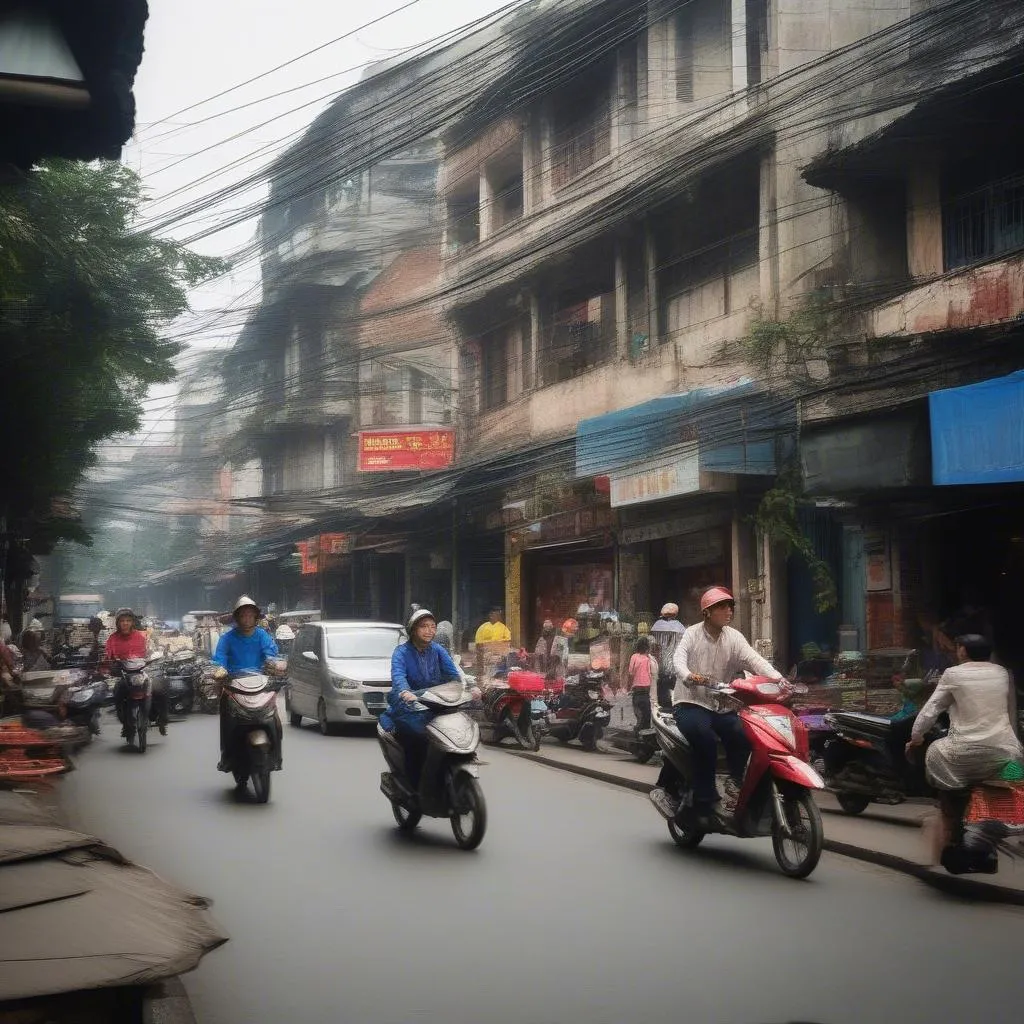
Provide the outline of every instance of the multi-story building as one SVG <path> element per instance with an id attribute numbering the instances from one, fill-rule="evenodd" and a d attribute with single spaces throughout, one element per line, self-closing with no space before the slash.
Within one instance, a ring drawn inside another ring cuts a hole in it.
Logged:
<path id="1" fill-rule="evenodd" d="M 838 517 L 833 506 L 852 503 L 821 481 L 822 507 L 792 506 L 789 474 L 800 442 L 804 465 L 829 466 L 834 440 L 813 444 L 857 409 L 899 405 L 912 394 L 888 353 L 901 338 L 905 365 L 941 366 L 947 354 L 932 344 L 938 328 L 911 312 L 922 302 L 961 332 L 970 314 L 972 286 L 942 276 L 1014 238 L 1013 188 L 980 208 L 970 189 L 1006 181 L 1007 146 L 973 110 L 958 121 L 989 141 L 963 179 L 942 174 L 925 147 L 906 143 L 898 114 L 928 104 L 970 73 L 994 75 L 1017 51 L 1018 4 L 911 0 L 850 5 L 818 0 L 597 1 L 542 8 L 514 38 L 514 50 L 489 89 L 445 134 L 445 308 L 462 335 L 460 449 L 465 466 L 504 466 L 505 473 L 474 511 L 479 535 L 504 535 L 507 612 L 517 639 L 533 638 L 543 617 L 568 614 L 584 602 L 642 618 L 673 598 L 693 621 L 700 589 L 710 582 L 729 582 L 738 594 L 739 625 L 787 664 L 807 641 L 834 643 L 839 624 L 852 625 L 859 648 L 906 642 L 907 610 L 872 599 L 878 542 L 859 515 Z M 961 197 L 947 212 L 945 251 L 939 245 L 939 178 Z M 813 549 L 810 570 L 780 542 L 795 526 Z M 975 368 L 977 377 L 1016 359 L 1003 347 L 1001 360 Z M 890 161 L 902 144 L 904 162 L 898 171 Z M 1002 303 L 998 325 L 1016 314 Z"/>

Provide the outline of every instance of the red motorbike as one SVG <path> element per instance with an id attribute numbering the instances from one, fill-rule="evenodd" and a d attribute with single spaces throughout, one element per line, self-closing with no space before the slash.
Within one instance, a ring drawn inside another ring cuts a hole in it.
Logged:
<path id="1" fill-rule="evenodd" d="M 752 749 L 735 807 L 715 814 L 709 822 L 698 819 L 693 810 L 691 756 L 689 745 L 669 712 L 652 708 L 655 731 L 665 758 L 666 774 L 662 780 L 670 798 L 667 802 L 656 790 L 651 796 L 656 808 L 668 821 L 668 830 L 679 847 L 694 849 L 709 832 L 740 837 L 771 837 L 777 862 L 784 873 L 795 878 L 806 878 L 817 866 L 823 847 L 823 826 L 813 793 L 826 787 L 821 777 L 808 762 L 809 746 L 806 727 L 787 705 L 800 688 L 765 677 L 754 677 L 708 687 L 721 711 L 736 710 Z"/>
<path id="2" fill-rule="evenodd" d="M 508 737 L 513 738 L 523 750 L 539 750 L 543 735 L 547 728 L 548 708 L 546 698 L 548 684 L 543 674 L 512 668 L 499 674 L 483 691 L 481 709 L 473 715 L 478 721 L 482 732 L 490 742 L 499 742 Z"/>

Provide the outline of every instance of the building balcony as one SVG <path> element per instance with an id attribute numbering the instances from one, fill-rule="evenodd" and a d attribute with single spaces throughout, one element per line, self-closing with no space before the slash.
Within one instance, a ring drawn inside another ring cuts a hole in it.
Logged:
<path id="1" fill-rule="evenodd" d="M 914 287 L 868 313 L 867 333 L 871 338 L 897 338 L 999 326 L 1024 316 L 1024 255 L 960 269 Z"/>
<path id="2" fill-rule="evenodd" d="M 693 105 L 693 109 L 673 123 L 671 132 L 659 121 L 648 131 L 630 137 L 618 132 L 611 153 L 581 168 L 576 159 L 554 189 L 554 168 L 546 168 L 544 193 L 538 208 L 506 224 L 479 241 L 447 246 L 444 279 L 449 290 L 442 300 L 449 311 L 477 302 L 496 286 L 491 274 L 498 276 L 503 287 L 520 277 L 536 271 L 538 263 L 607 232 L 615 222 L 629 220 L 678 194 L 687 175 L 679 170 L 691 165 L 694 178 L 709 167 L 735 156 L 736 132 L 748 126 L 751 109 L 746 93 L 736 94 L 727 100 Z M 628 192 L 641 197 L 638 207 L 624 200 Z"/>

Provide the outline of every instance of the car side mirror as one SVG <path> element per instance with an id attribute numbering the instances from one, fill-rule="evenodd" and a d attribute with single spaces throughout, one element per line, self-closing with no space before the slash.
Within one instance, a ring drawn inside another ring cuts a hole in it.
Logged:
<path id="1" fill-rule="evenodd" d="M 311 651 L 304 651 L 301 656 L 308 661 L 315 664 L 319 663 L 319 659 L 317 655 Z"/>

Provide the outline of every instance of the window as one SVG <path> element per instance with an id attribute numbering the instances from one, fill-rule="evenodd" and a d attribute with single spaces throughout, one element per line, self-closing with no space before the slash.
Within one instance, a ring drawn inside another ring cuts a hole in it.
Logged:
<path id="1" fill-rule="evenodd" d="M 746 0 L 746 30 L 747 76 L 748 86 L 757 86 L 767 78 L 766 70 L 767 58 L 769 50 L 769 0 Z"/>
<path id="2" fill-rule="evenodd" d="M 479 179 L 473 181 L 472 186 L 457 194 L 450 197 L 447 202 L 447 234 L 449 250 L 454 251 L 466 246 L 476 244 L 480 238 L 480 216 Z"/>
<path id="3" fill-rule="evenodd" d="M 524 186 L 522 170 L 511 173 L 503 180 L 499 182 L 494 195 L 494 228 L 497 229 L 518 219 L 523 215 L 524 203 Z"/>
<path id="4" fill-rule="evenodd" d="M 682 102 L 693 102 L 695 94 L 694 21 L 691 2 L 678 12 L 674 17 L 675 49 L 676 99 Z"/>
<path id="5" fill-rule="evenodd" d="M 584 297 L 565 296 L 556 303 L 543 339 L 542 366 L 542 384 L 547 385 L 568 380 L 607 360 L 611 355 L 615 334 L 614 294 L 610 287 L 606 292 L 592 294 Z"/>
<path id="6" fill-rule="evenodd" d="M 614 63 L 606 61 L 579 77 L 558 95 L 551 114 L 553 139 L 552 162 L 552 182 L 555 189 L 563 187 L 594 164 L 611 154 L 611 101 L 614 78 Z"/>
<path id="7" fill-rule="evenodd" d="M 958 167 L 945 173 L 943 183 L 943 225 L 945 269 L 950 270 L 965 266 L 1024 247 L 1024 174 L 1006 167 L 994 168 L 989 165 L 979 166 Z"/>
<path id="8" fill-rule="evenodd" d="M 327 635 L 327 651 L 329 659 L 367 659 L 390 660 L 401 638 L 398 630 L 382 629 L 347 629 L 345 630 L 328 630 Z"/>
<path id="9" fill-rule="evenodd" d="M 488 411 L 502 407 L 508 402 L 509 348 L 506 332 L 497 331 L 482 340 L 482 353 L 481 368 L 482 378 L 480 391 L 481 397 L 481 411 Z"/>

